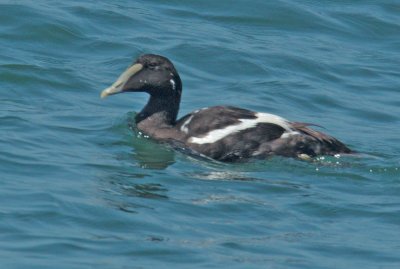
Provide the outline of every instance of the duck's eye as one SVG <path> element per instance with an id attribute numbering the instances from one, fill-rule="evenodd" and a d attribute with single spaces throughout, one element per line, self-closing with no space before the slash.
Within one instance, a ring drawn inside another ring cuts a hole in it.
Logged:
<path id="1" fill-rule="evenodd" d="M 153 62 L 152 62 L 147 65 L 152 68 L 153 68 L 157 66 L 157 63 Z"/>

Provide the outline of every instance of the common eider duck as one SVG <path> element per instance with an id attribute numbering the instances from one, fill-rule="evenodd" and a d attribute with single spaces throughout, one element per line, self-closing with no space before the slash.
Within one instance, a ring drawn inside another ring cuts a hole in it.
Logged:
<path id="1" fill-rule="evenodd" d="M 230 162 L 258 158 L 264 159 L 270 156 L 280 156 L 307 159 L 320 155 L 334 155 L 342 153 L 351 153 L 352 151 L 341 142 L 334 138 L 321 132 L 306 127 L 312 124 L 289 121 L 279 116 L 267 113 L 253 111 L 232 106 L 216 106 L 199 109 L 177 120 L 182 90 L 182 84 L 179 74 L 170 60 L 162 56 L 151 54 L 146 54 L 136 59 L 132 65 L 123 72 L 114 84 L 102 91 L 101 98 L 118 93 L 129 92 L 145 92 L 151 95 L 147 104 L 136 116 L 135 120 L 138 130 L 154 139 L 176 145 L 191 152 L 217 160 Z"/>

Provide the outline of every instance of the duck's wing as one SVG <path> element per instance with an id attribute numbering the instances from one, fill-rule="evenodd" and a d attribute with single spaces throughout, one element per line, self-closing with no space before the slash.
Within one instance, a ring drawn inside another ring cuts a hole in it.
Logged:
<path id="1" fill-rule="evenodd" d="M 212 143 L 232 134 L 246 131 L 260 125 L 265 129 L 263 133 L 268 135 L 273 139 L 280 136 L 291 128 L 288 121 L 278 116 L 265 113 L 258 113 L 253 111 L 231 106 L 214 106 L 197 110 L 185 116 L 176 123 L 176 128 L 185 133 L 187 138 L 194 143 L 201 144 Z"/>
<path id="2" fill-rule="evenodd" d="M 244 159 L 253 157 L 264 158 L 273 155 L 280 155 L 290 157 L 297 157 L 305 154 L 309 156 L 324 155 L 332 155 L 338 153 L 349 153 L 352 151 L 338 140 L 324 133 L 306 127 L 314 124 L 291 122 L 283 118 L 272 114 L 255 112 L 239 108 L 227 106 L 217 106 L 195 111 L 187 115 L 177 122 L 175 128 L 181 135 L 181 141 L 192 150 L 218 160 L 228 161 Z"/>
<path id="3" fill-rule="evenodd" d="M 272 141 L 282 136 L 283 133 L 292 131 L 288 121 L 278 116 L 270 114 L 254 112 L 249 110 L 228 106 L 216 106 L 195 111 L 187 115 L 178 121 L 175 128 L 185 137 L 182 140 L 189 148 L 197 152 L 218 160 L 227 161 L 249 158 L 253 156 L 260 144 L 268 141 Z"/>
<path id="4" fill-rule="evenodd" d="M 322 132 L 318 131 L 308 128 L 308 126 L 316 126 L 321 127 L 321 126 L 313 124 L 307 123 L 295 122 L 291 122 L 290 124 L 294 130 L 298 131 L 303 134 L 305 134 L 311 137 L 320 142 L 324 149 L 324 152 L 318 153 L 320 152 L 316 152 L 316 155 L 323 154 L 329 154 L 330 152 L 335 153 L 333 152 L 349 153 L 353 152 L 341 142 L 335 138 Z"/>

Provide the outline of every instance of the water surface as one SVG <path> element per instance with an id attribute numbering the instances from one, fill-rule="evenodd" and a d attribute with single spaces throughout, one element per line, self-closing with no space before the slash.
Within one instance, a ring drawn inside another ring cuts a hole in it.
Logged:
<path id="1" fill-rule="evenodd" d="M 281 268 L 399 268 L 400 234 L 400 100 L 400 5 L 394 1 L 241 1 L 143 1 L 68 1 L 63 3 L 43 1 L 1 1 L 0 6 L 0 215 L 0 263 L 2 268 Z M 294 121 L 311 122 L 325 127 L 327 132 L 361 153 L 359 157 L 321 157 L 309 162 L 276 157 L 266 161 L 243 164 L 224 164 L 195 159 L 136 135 L 129 129 L 129 121 L 146 103 L 146 94 L 123 94 L 101 100 L 98 95 L 138 56 L 145 53 L 163 54 L 172 60 L 180 73 L 184 87 L 180 116 L 201 107 L 224 104 L 277 114 Z"/>

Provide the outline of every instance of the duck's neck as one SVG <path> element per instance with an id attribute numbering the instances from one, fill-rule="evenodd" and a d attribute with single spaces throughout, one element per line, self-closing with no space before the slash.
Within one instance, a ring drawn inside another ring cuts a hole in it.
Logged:
<path id="1" fill-rule="evenodd" d="M 164 126 L 173 126 L 176 122 L 176 120 L 179 108 L 180 100 L 180 95 L 174 96 L 151 96 L 147 104 L 140 113 L 136 115 L 135 119 L 136 125 L 145 120 L 152 121 L 153 124 L 159 127 Z"/>

